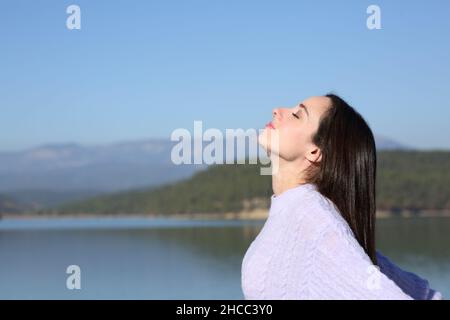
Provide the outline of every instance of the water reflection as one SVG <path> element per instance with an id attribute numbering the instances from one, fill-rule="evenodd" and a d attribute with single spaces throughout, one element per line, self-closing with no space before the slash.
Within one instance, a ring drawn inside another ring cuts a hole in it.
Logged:
<path id="1" fill-rule="evenodd" d="M 128 221 L 121 230 L 117 221 L 114 228 L 91 228 L 82 228 L 81 221 L 76 229 L 62 229 L 54 228 L 46 230 L 29 228 L 0 228 L 0 298 L 19 298 L 108 299 L 243 299 L 240 284 L 240 271 L 242 259 L 248 247 L 263 226 L 263 222 L 235 222 L 187 224 L 171 222 L 170 227 L 143 227 L 140 223 L 133 228 Z M 377 237 L 378 249 L 402 267 L 426 277 L 446 297 L 450 296 L 450 250 L 446 247 L 450 242 L 450 219 L 442 218 L 379 219 Z M 70 291 L 65 288 L 66 266 L 77 263 L 82 269 L 82 290 Z"/>

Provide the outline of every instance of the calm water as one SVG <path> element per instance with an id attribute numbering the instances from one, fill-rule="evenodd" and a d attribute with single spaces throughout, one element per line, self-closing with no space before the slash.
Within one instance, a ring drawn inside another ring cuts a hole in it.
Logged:
<path id="1" fill-rule="evenodd" d="M 240 271 L 242 259 L 250 243 L 256 236 L 263 225 L 263 221 L 186 221 L 135 219 L 59 219 L 55 220 L 20 221 L 0 220 L 0 299 L 57 298 L 62 299 L 243 299 L 240 284 Z M 400 266 L 421 275 L 429 280 L 433 287 L 441 291 L 447 299 L 450 295 L 450 218 L 392 218 L 378 221 L 378 248 Z M 68 290 L 66 286 L 66 268 L 70 265 L 78 265 L 81 269 L 81 290 Z"/>

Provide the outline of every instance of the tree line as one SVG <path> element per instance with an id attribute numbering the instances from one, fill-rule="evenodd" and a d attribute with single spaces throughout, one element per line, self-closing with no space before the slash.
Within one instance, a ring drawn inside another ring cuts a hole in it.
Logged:
<path id="1" fill-rule="evenodd" d="M 40 213 L 68 214 L 86 213 L 91 214 L 154 214 L 213 213 L 236 212 L 269 207 L 272 193 L 270 176 L 260 176 L 260 166 L 245 164 L 213 165 L 207 169 L 199 172 L 188 179 L 154 188 L 136 190 L 105 195 L 82 201 L 70 203 L 47 210 L 41 210 Z M 417 211 L 429 209 L 437 210 L 450 209 L 450 152 L 444 151 L 380 151 L 377 155 L 377 209 L 395 212 L 403 210 Z"/>

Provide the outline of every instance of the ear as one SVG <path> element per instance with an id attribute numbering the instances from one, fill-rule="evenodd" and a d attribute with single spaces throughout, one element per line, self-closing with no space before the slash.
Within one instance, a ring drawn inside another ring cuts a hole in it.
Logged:
<path id="1" fill-rule="evenodd" d="M 322 159 L 322 155 L 321 151 L 318 147 L 313 145 L 307 152 L 305 156 L 307 160 L 313 163 L 318 162 L 320 162 Z"/>

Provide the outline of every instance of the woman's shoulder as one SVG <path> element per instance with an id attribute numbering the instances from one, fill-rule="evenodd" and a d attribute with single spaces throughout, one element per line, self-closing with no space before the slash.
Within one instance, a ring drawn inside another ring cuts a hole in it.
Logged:
<path id="1" fill-rule="evenodd" d="M 286 211 L 299 217 L 309 217 L 321 221 L 322 226 L 325 222 L 339 224 L 346 223 L 337 208 L 331 200 L 320 193 L 315 185 L 311 184 L 305 184 L 290 190 L 281 196 L 285 199 L 278 199 L 280 200 L 284 200 L 283 206 L 289 210 Z"/>
<path id="2" fill-rule="evenodd" d="M 320 193 L 315 185 L 311 184 L 304 184 L 288 190 L 276 197 L 272 197 L 272 201 L 270 213 L 272 223 L 278 221 L 279 225 L 293 224 L 304 233 L 304 236 L 314 242 L 318 241 L 326 235 L 330 233 L 348 245 L 355 246 L 354 234 L 345 219 L 343 218 L 338 209 L 331 200 Z"/>

